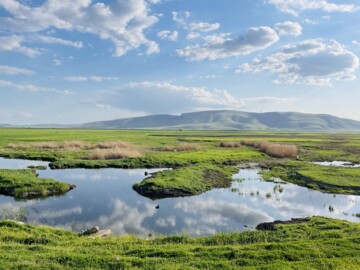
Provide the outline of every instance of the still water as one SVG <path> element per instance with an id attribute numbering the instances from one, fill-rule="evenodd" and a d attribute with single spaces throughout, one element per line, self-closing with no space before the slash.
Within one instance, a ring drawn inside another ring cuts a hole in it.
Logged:
<path id="1" fill-rule="evenodd" d="M 17 201 L 10 197 L 0 195 L 0 215 L 2 209 L 25 207 L 28 213 L 27 218 L 29 223 L 36 224 L 45 224 L 64 228 L 69 230 L 78 231 L 94 226 L 98 226 L 102 229 L 111 229 L 114 234 L 133 234 L 144 236 L 150 234 L 173 234 L 182 233 L 190 235 L 209 235 L 218 232 L 227 232 L 252 229 L 259 223 L 281 219 L 286 220 L 295 217 L 303 217 L 319 215 L 360 222 L 360 219 L 351 214 L 360 213 L 360 196 L 327 194 L 291 184 L 264 182 L 256 169 L 242 169 L 233 177 L 243 181 L 234 181 L 231 188 L 219 189 L 212 190 L 197 196 L 178 198 L 163 199 L 154 201 L 145 197 L 138 195 L 132 188 L 133 183 L 144 179 L 144 172 L 154 172 L 162 169 L 98 169 L 77 169 L 55 170 L 48 169 L 43 171 L 38 171 L 40 177 L 47 177 L 77 185 L 77 188 L 62 196 L 24 201 Z M 17 160 L 9 160 L 0 158 L 0 168 L 25 168 L 30 165 L 48 165 L 44 162 Z"/>

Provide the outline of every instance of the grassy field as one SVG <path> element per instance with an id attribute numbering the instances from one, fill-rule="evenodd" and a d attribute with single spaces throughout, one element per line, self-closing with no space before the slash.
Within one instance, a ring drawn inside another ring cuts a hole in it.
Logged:
<path id="1" fill-rule="evenodd" d="M 35 227 L 28 225 L 20 225 L 7 221 L 0 222 L 0 269 L 277 269 L 360 269 L 360 224 L 318 217 L 314 217 L 307 222 L 298 224 L 276 225 L 276 231 L 254 231 L 226 234 L 218 234 L 210 237 L 190 238 L 186 236 L 175 236 L 161 237 L 154 239 L 142 239 L 131 236 L 115 237 L 104 239 L 93 239 L 85 237 L 80 237 L 73 233 L 46 227 Z"/>
<path id="2" fill-rule="evenodd" d="M 34 159 L 51 161 L 50 167 L 55 169 L 70 168 L 103 168 L 107 167 L 122 168 L 156 168 L 163 167 L 174 168 L 173 172 L 162 173 L 144 181 L 141 185 L 146 186 L 148 190 L 165 190 L 181 188 L 191 192 L 189 195 L 203 192 L 216 185 L 204 184 L 203 177 L 205 168 L 215 166 L 217 170 L 232 171 L 237 164 L 255 162 L 271 169 L 271 173 L 263 173 L 269 180 L 271 176 L 282 177 L 288 181 L 329 192 L 358 194 L 360 187 L 360 181 L 358 177 L 358 170 L 344 169 L 331 169 L 309 164 L 314 161 L 330 161 L 339 160 L 360 163 L 360 134 L 260 132 L 232 131 L 174 131 L 152 130 L 68 130 L 46 129 L 0 129 L 0 157 Z M 292 153 L 288 158 L 277 158 L 277 149 L 282 145 L 291 149 Z M 270 146 L 272 152 L 263 151 L 261 145 Z M 197 185 L 193 180 L 195 175 L 198 180 Z M 288 162 L 296 159 L 296 163 Z M 252 147 L 257 144 L 261 147 Z M 148 189 L 151 182 L 152 187 Z"/>
<path id="3" fill-rule="evenodd" d="M 229 186 L 232 174 L 237 171 L 237 164 L 258 163 L 269 170 L 262 170 L 265 179 L 269 180 L 273 177 L 279 177 L 286 181 L 327 192 L 360 194 L 360 169 L 323 167 L 310 163 L 317 161 L 348 161 L 360 164 L 360 134 L 334 134 L 259 132 L 154 131 L 105 130 L 0 129 L 0 157 L 48 160 L 52 168 L 154 168 L 165 167 L 173 169 L 156 173 L 134 186 L 138 192 L 150 197 L 157 197 L 199 194 L 213 188 Z M 360 224 L 314 216 L 306 223 L 276 225 L 277 230 L 221 234 L 206 237 L 192 238 L 182 235 L 143 239 L 132 236 L 111 237 L 106 239 L 92 239 L 79 236 L 73 233 L 48 227 L 35 227 L 7 221 L 0 222 L 0 269 L 352 269 L 360 269 Z M 37 178 L 33 169 L 23 170 L 0 170 L 0 185 L 10 188 L 20 188 L 13 194 L 20 194 L 24 191 L 19 184 L 35 183 L 44 194 L 52 190 L 51 185 L 59 185 L 60 191 L 65 184 L 58 184 L 46 179 Z M 279 155 L 276 149 L 291 149 L 291 154 Z M 264 149 L 261 145 L 270 146 L 271 151 Z"/>

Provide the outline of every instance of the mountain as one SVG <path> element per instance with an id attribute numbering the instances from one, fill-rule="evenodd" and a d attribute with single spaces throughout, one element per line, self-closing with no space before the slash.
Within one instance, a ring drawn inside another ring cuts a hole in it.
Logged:
<path id="1" fill-rule="evenodd" d="M 293 112 L 278 112 L 254 113 L 238 111 L 222 110 L 208 111 L 185 113 L 178 116 L 174 115 L 153 115 L 141 117 L 126 118 L 107 121 L 92 122 L 83 124 L 76 127 L 80 128 L 97 129 L 181 129 L 204 130 L 295 130 L 318 131 L 360 131 L 360 122 L 354 120 L 346 119 L 324 114 L 309 114 Z"/>

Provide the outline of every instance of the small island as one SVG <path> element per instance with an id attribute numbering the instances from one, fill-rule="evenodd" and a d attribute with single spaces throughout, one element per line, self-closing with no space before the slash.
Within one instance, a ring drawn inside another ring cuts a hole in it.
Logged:
<path id="1" fill-rule="evenodd" d="M 75 188 L 76 186 L 63 182 L 60 182 L 53 179 L 39 178 L 35 170 L 31 169 L 16 170 L 0 169 L 0 194 L 6 195 L 21 199 L 26 199 L 40 197 L 45 197 L 55 195 L 63 194 Z"/>

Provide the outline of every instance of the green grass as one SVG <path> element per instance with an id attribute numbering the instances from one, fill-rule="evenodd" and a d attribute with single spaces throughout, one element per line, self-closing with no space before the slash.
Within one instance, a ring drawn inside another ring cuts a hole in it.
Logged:
<path id="1" fill-rule="evenodd" d="M 31 169 L 21 170 L 12 170 L 0 169 L 0 194 L 8 195 L 19 198 L 42 197 L 59 194 L 65 193 L 71 189 L 70 185 L 66 183 L 57 181 L 52 179 L 38 178 L 36 174 L 35 170 Z"/>
<path id="2" fill-rule="evenodd" d="M 191 238 L 182 235 L 163 237 L 152 239 L 143 239 L 131 236 L 111 237 L 107 239 L 92 239 L 85 237 L 80 237 L 73 233 L 47 227 L 35 227 L 28 225 L 19 225 L 15 223 L 6 221 L 0 222 L 0 260 L 2 269 L 325 269 L 360 269 L 360 225 L 355 223 L 318 217 L 313 217 L 308 223 L 285 225 L 277 225 L 277 231 L 254 231 L 238 233 L 222 234 L 207 237 Z"/>
<path id="3" fill-rule="evenodd" d="M 184 196 L 194 195 L 202 193 L 213 188 L 220 188 L 229 187 L 232 180 L 232 175 L 238 170 L 234 167 L 227 166 L 225 167 L 221 167 L 210 164 L 206 164 L 202 163 L 202 164 L 179 168 L 172 170 L 163 171 L 155 173 L 152 177 L 147 178 L 140 183 L 135 183 L 133 187 L 137 192 L 145 196 L 153 198 Z"/>
<path id="4" fill-rule="evenodd" d="M 304 162 L 293 161 L 275 165 L 268 171 L 263 171 L 261 172 L 265 180 L 270 180 L 273 178 L 280 178 L 283 180 L 314 189 L 321 190 L 326 192 L 348 194 L 353 194 L 360 195 L 360 170 L 356 168 L 327 167 Z"/>
<path id="5" fill-rule="evenodd" d="M 288 166 L 287 171 L 300 173 L 303 177 L 302 182 L 287 173 L 283 174 L 284 179 L 299 184 L 305 185 L 311 188 L 340 193 L 350 193 L 347 187 L 357 187 L 357 174 L 350 170 L 340 170 L 307 166 L 308 162 L 317 161 L 330 161 L 339 160 L 360 163 L 360 135 L 356 134 L 279 132 L 215 131 L 190 131 L 138 130 L 73 130 L 51 129 L 0 129 L 0 156 L 5 157 L 44 160 L 50 161 L 50 167 L 55 169 L 74 168 L 104 168 L 108 167 L 121 168 L 176 168 L 207 164 L 223 168 L 230 165 L 234 166 L 238 164 L 249 162 L 275 164 L 282 162 L 284 166 Z M 32 147 L 28 149 L 16 149 L 7 147 L 8 144 L 29 144 L 35 142 L 60 142 L 78 140 L 88 143 L 94 143 L 120 140 L 134 144 L 144 156 L 143 157 L 107 160 L 89 160 L 89 149 L 53 149 L 49 150 Z M 299 157 L 295 167 L 284 160 L 271 157 L 251 147 L 243 146 L 236 148 L 220 148 L 220 142 L 233 141 L 237 142 L 242 141 L 265 141 L 278 143 L 293 144 L 299 148 Z M 181 151 L 161 151 L 167 146 L 171 148 L 184 143 L 199 146 L 199 150 Z M 315 183 L 308 183 L 313 179 Z M 273 173 L 278 171 L 275 167 Z M 324 184 L 329 184 L 326 188 Z"/>

